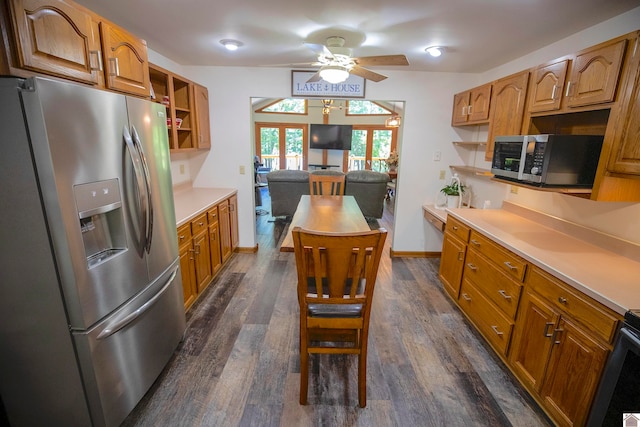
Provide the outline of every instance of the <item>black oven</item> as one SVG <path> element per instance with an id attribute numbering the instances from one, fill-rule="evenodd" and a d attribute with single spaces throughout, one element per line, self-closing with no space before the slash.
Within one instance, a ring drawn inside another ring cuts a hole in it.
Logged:
<path id="1" fill-rule="evenodd" d="M 640 310 L 630 310 L 625 315 L 625 322 L 620 331 L 619 336 L 606 366 L 592 407 L 587 426 L 623 426 L 623 414 L 640 414 Z"/>

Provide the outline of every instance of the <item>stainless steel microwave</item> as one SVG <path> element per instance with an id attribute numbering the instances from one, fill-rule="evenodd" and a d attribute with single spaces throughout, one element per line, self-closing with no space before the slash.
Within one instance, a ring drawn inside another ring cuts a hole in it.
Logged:
<path id="1" fill-rule="evenodd" d="M 494 142 L 494 149 L 491 172 L 497 177 L 538 186 L 587 187 L 592 188 L 603 142 L 603 136 L 593 135 L 570 135 L 546 134 L 539 135 L 497 136 Z"/>

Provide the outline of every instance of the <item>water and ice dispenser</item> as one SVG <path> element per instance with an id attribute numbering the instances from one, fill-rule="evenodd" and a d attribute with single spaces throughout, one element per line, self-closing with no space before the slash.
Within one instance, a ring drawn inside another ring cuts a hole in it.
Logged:
<path id="1" fill-rule="evenodd" d="M 91 268 L 126 250 L 126 238 L 121 197 L 117 178 L 108 180 L 75 185 L 74 192 L 88 267 Z"/>

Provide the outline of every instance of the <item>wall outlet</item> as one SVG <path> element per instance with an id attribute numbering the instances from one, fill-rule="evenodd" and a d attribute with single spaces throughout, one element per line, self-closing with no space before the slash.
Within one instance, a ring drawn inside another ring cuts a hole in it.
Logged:
<path id="1" fill-rule="evenodd" d="M 514 194 L 517 194 L 518 192 L 518 187 L 513 185 L 511 185 L 510 192 Z"/>
<path id="2" fill-rule="evenodd" d="M 239 173 L 242 175 L 246 174 L 245 173 L 245 167 L 244 165 L 240 165 L 239 169 Z"/>
<path id="3" fill-rule="evenodd" d="M 435 161 L 436 162 L 441 160 L 441 151 L 437 150 L 433 152 L 433 161 Z"/>
<path id="4" fill-rule="evenodd" d="M 179 167 L 179 173 L 182 175 L 184 175 L 185 171 L 185 166 L 184 164 L 180 164 Z"/>
<path id="5" fill-rule="evenodd" d="M 439 174 L 439 178 L 440 180 L 444 180 L 446 175 L 446 171 L 444 170 L 440 170 Z"/>

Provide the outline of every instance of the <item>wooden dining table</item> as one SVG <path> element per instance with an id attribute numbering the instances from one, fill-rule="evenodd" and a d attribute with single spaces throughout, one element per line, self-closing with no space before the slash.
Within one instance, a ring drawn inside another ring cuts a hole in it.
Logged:
<path id="1" fill-rule="evenodd" d="M 294 250 L 292 231 L 296 226 L 313 231 L 343 233 L 369 231 L 370 228 L 355 199 L 353 196 L 317 196 L 303 195 L 301 198 L 280 248 L 280 252 L 293 252 Z"/>

